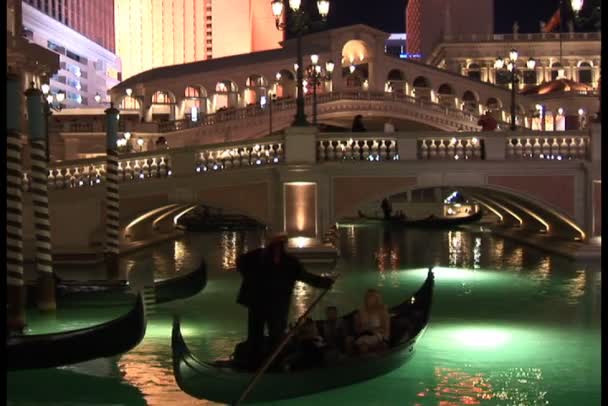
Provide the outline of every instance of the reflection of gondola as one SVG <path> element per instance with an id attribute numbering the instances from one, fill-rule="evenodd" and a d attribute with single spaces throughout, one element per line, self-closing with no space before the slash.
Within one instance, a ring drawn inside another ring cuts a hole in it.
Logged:
<path id="1" fill-rule="evenodd" d="M 48 334 L 13 336 L 7 338 L 7 370 L 48 368 L 78 363 L 101 357 L 107 357 L 123 353 L 135 347 L 143 338 L 146 328 L 146 323 L 142 296 L 138 295 L 134 306 L 128 313 L 118 318 L 95 326 L 69 331 Z"/>
<path id="2" fill-rule="evenodd" d="M 384 224 L 392 227 L 405 228 L 448 228 L 466 224 L 478 221 L 482 218 L 483 214 L 482 210 L 480 209 L 475 213 L 465 217 L 439 217 L 431 215 L 431 216 L 421 219 L 415 220 L 409 220 L 397 217 L 393 217 L 389 219 L 385 219 L 378 217 L 369 217 L 365 216 L 354 219 L 344 219 L 348 222 L 366 224 Z"/>
<path id="3" fill-rule="evenodd" d="M 132 301 L 135 295 L 127 281 L 67 281 L 56 277 L 56 299 L 59 306 L 103 306 L 124 305 Z M 207 285 L 207 273 L 206 266 L 203 262 L 200 267 L 193 271 L 181 276 L 160 281 L 154 283 L 156 304 L 190 297 L 198 293 Z M 27 287 L 28 305 L 35 305 L 36 287 L 31 285 Z"/>
<path id="4" fill-rule="evenodd" d="M 7 401 L 17 404 L 24 402 L 31 405 L 52 403 L 57 404 L 83 405 L 92 403 L 99 404 L 132 405 L 147 405 L 139 389 L 121 382 L 118 378 L 92 376 L 57 368 L 38 370 L 8 372 L 6 382 Z"/>
<path id="5" fill-rule="evenodd" d="M 367 380 L 389 372 L 401 366 L 412 357 L 414 344 L 426 328 L 430 314 L 434 282 L 434 275 L 430 270 L 426 281 L 413 297 L 408 296 L 405 301 L 391 309 L 391 346 L 387 351 L 367 357 L 353 357 L 324 368 L 315 368 L 289 372 L 269 372 L 260 379 L 247 400 L 253 402 L 273 401 L 306 395 Z M 204 362 L 199 360 L 190 352 L 181 335 L 179 319 L 175 318 L 173 326 L 172 343 L 174 375 L 179 386 L 186 393 L 194 397 L 222 403 L 232 403 L 246 387 L 252 377 L 252 373 L 234 369 L 230 361 Z M 352 323 L 354 312 L 344 316 L 345 322 Z M 412 323 L 409 338 L 405 326 L 407 322 Z"/>

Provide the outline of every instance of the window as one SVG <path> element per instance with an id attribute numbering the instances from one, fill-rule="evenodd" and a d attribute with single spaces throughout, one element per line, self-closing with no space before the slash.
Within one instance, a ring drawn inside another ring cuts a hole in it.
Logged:
<path id="1" fill-rule="evenodd" d="M 172 102 L 170 95 L 167 92 L 163 91 L 158 91 L 153 94 L 152 101 L 152 103 L 157 104 L 171 104 Z"/>
<path id="2" fill-rule="evenodd" d="M 470 64 L 468 68 L 467 76 L 472 79 L 480 81 L 481 79 L 481 75 L 480 66 L 477 64 Z"/>
<path id="3" fill-rule="evenodd" d="M 206 50 L 208 53 L 212 52 L 212 47 L 207 47 Z"/>
<path id="4" fill-rule="evenodd" d="M 33 31 L 25 27 L 22 28 L 22 33 L 23 37 L 29 41 L 33 41 L 34 34 Z"/>
<path id="5" fill-rule="evenodd" d="M 212 21 L 212 16 L 206 16 L 206 21 Z"/>
<path id="6" fill-rule="evenodd" d="M 537 78 L 536 71 L 534 70 L 524 70 L 523 73 L 523 80 L 524 84 L 535 85 L 537 82 Z"/>
<path id="7" fill-rule="evenodd" d="M 65 48 L 49 40 L 47 43 L 47 46 L 49 49 L 61 54 L 65 54 L 66 52 Z"/>
<path id="8" fill-rule="evenodd" d="M 185 97 L 193 98 L 197 98 L 200 97 L 200 91 L 196 88 L 190 86 L 185 89 Z"/>
<path id="9" fill-rule="evenodd" d="M 559 63 L 553 63 L 551 69 L 552 69 L 551 74 L 551 80 L 556 80 L 558 76 L 559 72 L 559 71 L 563 69 L 562 65 Z"/>
<path id="10" fill-rule="evenodd" d="M 212 44 L 213 40 L 212 42 L 212 39 L 207 39 L 206 42 L 208 44 Z"/>
<path id="11" fill-rule="evenodd" d="M 72 52 L 68 50 L 66 52 L 66 56 L 74 60 L 83 64 L 87 64 L 87 59 Z"/>
<path id="12" fill-rule="evenodd" d="M 119 72 L 115 69 L 111 67 L 109 67 L 106 72 L 106 76 L 116 80 L 119 80 Z"/>
<path id="13" fill-rule="evenodd" d="M 206 23 L 206 28 L 208 29 L 212 29 L 212 24 L 208 23 L 207 25 Z"/>
<path id="14" fill-rule="evenodd" d="M 51 78 L 51 80 L 64 84 L 66 84 L 66 78 L 65 76 L 54 74 Z"/>
<path id="15" fill-rule="evenodd" d="M 592 68 L 590 64 L 586 62 L 584 62 L 579 65 L 579 82 L 585 84 L 591 85 L 592 83 Z"/>
<path id="16" fill-rule="evenodd" d="M 81 77 L 82 75 L 81 69 L 79 67 L 72 64 L 67 64 L 66 66 L 66 70 L 78 77 Z"/>
<path id="17" fill-rule="evenodd" d="M 79 81 L 75 79 L 71 78 L 67 78 L 67 85 L 77 89 L 80 90 L 81 86 Z"/>

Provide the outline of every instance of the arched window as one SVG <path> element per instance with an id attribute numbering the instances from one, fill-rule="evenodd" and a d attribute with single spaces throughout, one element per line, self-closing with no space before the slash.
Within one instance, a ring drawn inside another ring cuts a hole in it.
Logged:
<path id="1" fill-rule="evenodd" d="M 468 66 L 467 72 L 467 76 L 471 79 L 477 80 L 481 80 L 481 73 L 480 66 L 477 64 L 473 63 Z"/>
<path id="2" fill-rule="evenodd" d="M 591 65 L 587 62 L 582 62 L 579 66 L 578 72 L 579 82 L 582 83 L 590 85 L 592 84 L 592 69 Z"/>
<path id="3" fill-rule="evenodd" d="M 135 98 L 131 96 L 125 96 L 122 100 L 119 107 L 120 110 L 137 110 L 140 108 L 140 104 L 138 100 Z"/>
<path id="4" fill-rule="evenodd" d="M 190 86 L 187 86 L 185 90 L 185 97 L 190 98 L 200 98 L 200 90 L 194 87 Z"/>
<path id="5" fill-rule="evenodd" d="M 152 99 L 152 103 L 155 104 L 171 104 L 174 102 L 173 101 L 170 95 L 165 91 L 158 91 L 153 94 Z"/>
<path id="6" fill-rule="evenodd" d="M 465 91 L 462 98 L 463 104 L 463 110 L 469 112 L 473 113 L 476 112 L 478 104 L 477 98 L 473 92 L 469 91 Z"/>

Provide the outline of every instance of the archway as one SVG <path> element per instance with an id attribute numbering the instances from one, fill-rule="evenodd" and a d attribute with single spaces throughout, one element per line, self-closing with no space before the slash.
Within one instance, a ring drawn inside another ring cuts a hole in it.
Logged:
<path id="1" fill-rule="evenodd" d="M 238 107 L 239 97 L 238 91 L 238 87 L 234 81 L 228 80 L 224 80 L 217 83 L 215 87 L 215 92 L 213 98 L 213 109 L 215 112 Z"/>
<path id="2" fill-rule="evenodd" d="M 478 100 L 479 100 L 475 93 L 472 91 L 469 90 L 465 91 L 462 97 L 463 106 L 462 107 L 463 111 L 468 112 L 472 114 L 477 114 L 478 112 Z"/>
<path id="3" fill-rule="evenodd" d="M 296 87 L 295 76 L 290 70 L 284 69 L 275 74 L 274 92 L 278 99 L 286 98 L 295 97 L 296 93 Z"/>
<path id="4" fill-rule="evenodd" d="M 267 96 L 268 86 L 268 81 L 262 76 L 257 74 L 253 74 L 246 79 L 244 92 L 243 97 L 244 102 L 245 106 L 254 105 L 258 104 L 263 96 Z"/>
<path id="5" fill-rule="evenodd" d="M 174 120 L 175 118 L 176 98 L 171 92 L 163 90 L 159 90 L 152 94 L 151 114 L 153 121 L 165 121 Z"/>
<path id="6" fill-rule="evenodd" d="M 186 86 L 184 93 L 184 99 L 182 103 L 182 108 L 186 119 L 194 121 L 198 121 L 199 117 L 207 113 L 207 105 L 208 101 L 206 89 L 202 86 L 196 85 Z"/>
<path id="7" fill-rule="evenodd" d="M 440 85 L 437 91 L 437 95 L 439 104 L 445 107 L 454 108 L 456 99 L 454 90 L 450 84 L 445 83 Z"/>
<path id="8" fill-rule="evenodd" d="M 385 92 L 392 93 L 399 95 L 407 95 L 409 90 L 405 75 L 401 70 L 397 69 L 393 69 L 387 74 L 387 79 L 385 85 Z"/>
<path id="9" fill-rule="evenodd" d="M 414 79 L 412 86 L 413 86 L 413 96 L 418 100 L 431 101 L 431 84 L 429 80 L 423 76 L 419 76 Z"/>
<path id="10" fill-rule="evenodd" d="M 345 81 L 347 89 L 354 90 L 367 90 L 369 85 L 368 78 L 371 53 L 370 48 L 366 42 L 357 39 L 347 41 L 342 48 L 341 61 L 341 66 L 342 76 Z"/>

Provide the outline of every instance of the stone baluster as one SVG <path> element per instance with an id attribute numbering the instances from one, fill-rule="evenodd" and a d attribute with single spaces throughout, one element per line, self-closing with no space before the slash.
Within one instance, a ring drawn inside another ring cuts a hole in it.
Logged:
<path id="1" fill-rule="evenodd" d="M 420 159 L 425 160 L 429 159 L 429 149 L 428 147 L 425 139 L 423 139 L 420 141 L 419 150 L 419 155 Z"/>
<path id="2" fill-rule="evenodd" d="M 451 160 L 454 159 L 455 153 L 455 139 L 452 140 L 451 139 L 446 149 L 446 154 L 447 158 Z"/>
<path id="3" fill-rule="evenodd" d="M 527 159 L 529 159 L 532 155 L 532 145 L 529 138 L 526 138 L 526 142 L 524 146 L 524 152 L 523 150 L 524 155 L 523 157 Z"/>
<path id="4" fill-rule="evenodd" d="M 148 162 L 148 158 L 144 158 L 142 168 L 141 167 L 142 172 L 144 175 L 144 177 L 150 177 L 150 166 Z"/>
<path id="5" fill-rule="evenodd" d="M 444 140 L 439 140 L 438 153 L 437 155 L 439 159 L 445 159 L 446 157 L 446 145 L 444 144 Z"/>
<path id="6" fill-rule="evenodd" d="M 161 161 L 159 165 L 159 171 L 160 177 L 164 177 L 167 176 L 167 165 L 165 161 L 165 158 L 161 156 Z"/>
<path id="7" fill-rule="evenodd" d="M 542 145 L 542 150 L 541 152 L 544 156 L 546 160 L 549 155 L 550 155 L 551 149 L 550 145 L 547 138 L 544 138 L 544 141 Z"/>
<path id="8" fill-rule="evenodd" d="M 559 154 L 563 157 L 561 158 L 567 159 L 568 155 L 569 148 L 567 143 L 566 141 L 566 137 L 564 137 L 563 136 L 562 141 L 559 147 Z"/>
<path id="9" fill-rule="evenodd" d="M 537 159 L 539 158 L 541 153 L 542 153 L 542 147 L 541 145 L 538 137 L 536 137 L 534 141 L 533 150 L 533 156 L 536 160 Z"/>
<path id="10" fill-rule="evenodd" d="M 428 153 L 429 159 L 432 160 L 437 159 L 437 155 L 438 155 L 436 140 L 432 139 L 431 138 Z"/>
<path id="11" fill-rule="evenodd" d="M 557 141 L 557 137 L 553 137 L 551 145 L 551 153 L 552 159 L 557 158 L 557 157 L 559 154 L 559 145 Z"/>
<path id="12" fill-rule="evenodd" d="M 521 142 L 521 138 L 518 137 L 516 140 L 516 143 L 514 147 L 514 154 L 516 159 L 522 159 L 523 155 L 523 146 Z"/>
<path id="13" fill-rule="evenodd" d="M 158 175 L 158 165 L 156 161 L 156 159 L 158 158 L 154 157 L 152 158 L 152 162 L 150 166 L 150 175 L 152 178 L 156 178 Z"/>

